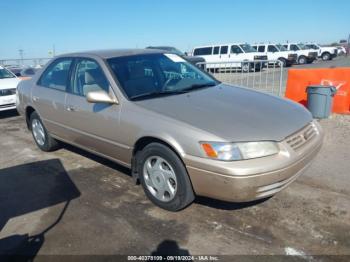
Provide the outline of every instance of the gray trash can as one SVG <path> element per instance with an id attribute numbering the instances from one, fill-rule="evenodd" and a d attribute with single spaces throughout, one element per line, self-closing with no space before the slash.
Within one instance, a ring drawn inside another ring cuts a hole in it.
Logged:
<path id="1" fill-rule="evenodd" d="M 312 114 L 314 118 L 318 118 L 320 119 L 324 118 L 328 118 L 331 112 L 332 107 L 333 103 L 333 98 L 337 91 L 335 87 L 331 86 L 308 86 L 306 92 L 307 90 L 307 107 Z"/>

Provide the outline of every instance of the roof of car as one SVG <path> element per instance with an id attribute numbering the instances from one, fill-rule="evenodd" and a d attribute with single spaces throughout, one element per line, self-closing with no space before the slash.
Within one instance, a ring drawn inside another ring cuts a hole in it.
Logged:
<path id="1" fill-rule="evenodd" d="M 159 53 L 164 53 L 164 51 L 155 49 L 111 49 L 109 50 L 94 50 L 90 51 L 78 52 L 60 55 L 59 57 L 75 56 L 79 57 L 80 56 L 97 56 L 104 59 L 119 57 L 129 56 L 134 55 L 150 54 Z"/>

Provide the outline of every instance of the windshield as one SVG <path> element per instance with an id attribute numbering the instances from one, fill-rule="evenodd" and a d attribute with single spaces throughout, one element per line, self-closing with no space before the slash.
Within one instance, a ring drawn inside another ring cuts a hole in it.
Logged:
<path id="1" fill-rule="evenodd" d="M 246 54 L 247 53 L 256 52 L 256 49 L 255 49 L 251 46 L 248 44 L 241 44 L 240 46 L 243 50 Z"/>
<path id="2" fill-rule="evenodd" d="M 319 49 L 318 46 L 317 46 L 314 44 L 308 44 L 304 46 L 310 49 Z"/>
<path id="3" fill-rule="evenodd" d="M 156 49 L 168 51 L 176 54 L 180 56 L 184 56 L 184 53 L 183 52 L 179 50 L 174 47 L 160 46 L 151 46 L 153 47 L 148 47 L 148 49 Z"/>
<path id="4" fill-rule="evenodd" d="M 11 78 L 15 78 L 15 75 L 11 73 L 11 72 L 6 69 L 2 68 L 0 68 L 0 79 Z"/>
<path id="5" fill-rule="evenodd" d="M 310 49 L 308 47 L 303 44 L 299 43 L 298 45 L 301 50 L 305 50 Z"/>
<path id="6" fill-rule="evenodd" d="M 287 51 L 289 50 L 280 44 L 277 44 L 276 47 L 281 51 Z"/>
<path id="7" fill-rule="evenodd" d="M 154 98 L 160 95 L 170 95 L 193 91 L 195 89 L 213 86 L 220 83 L 193 65 L 187 62 L 176 54 L 142 54 L 108 59 L 108 62 L 112 70 L 129 99 L 133 100 L 137 98 L 138 99 Z"/>

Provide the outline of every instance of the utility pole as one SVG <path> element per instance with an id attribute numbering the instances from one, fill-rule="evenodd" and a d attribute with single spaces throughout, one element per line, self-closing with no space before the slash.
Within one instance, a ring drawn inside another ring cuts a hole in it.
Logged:
<path id="1" fill-rule="evenodd" d="M 23 64 L 24 50 L 22 49 L 20 49 L 18 50 L 21 61 L 21 65 L 23 66 Z"/>

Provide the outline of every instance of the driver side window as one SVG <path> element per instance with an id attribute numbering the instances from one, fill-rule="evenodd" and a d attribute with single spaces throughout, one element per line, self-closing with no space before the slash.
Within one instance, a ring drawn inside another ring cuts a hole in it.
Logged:
<path id="1" fill-rule="evenodd" d="M 109 91 L 109 83 L 101 68 L 97 62 L 93 60 L 89 59 L 79 59 L 76 65 L 71 92 L 74 94 L 81 96 L 86 96 L 87 93 L 93 91 L 98 91 L 102 90 L 108 93 Z"/>
<path id="2" fill-rule="evenodd" d="M 232 45 L 231 49 L 231 53 L 234 54 L 238 54 L 242 53 L 242 51 L 240 47 L 236 45 Z"/>

